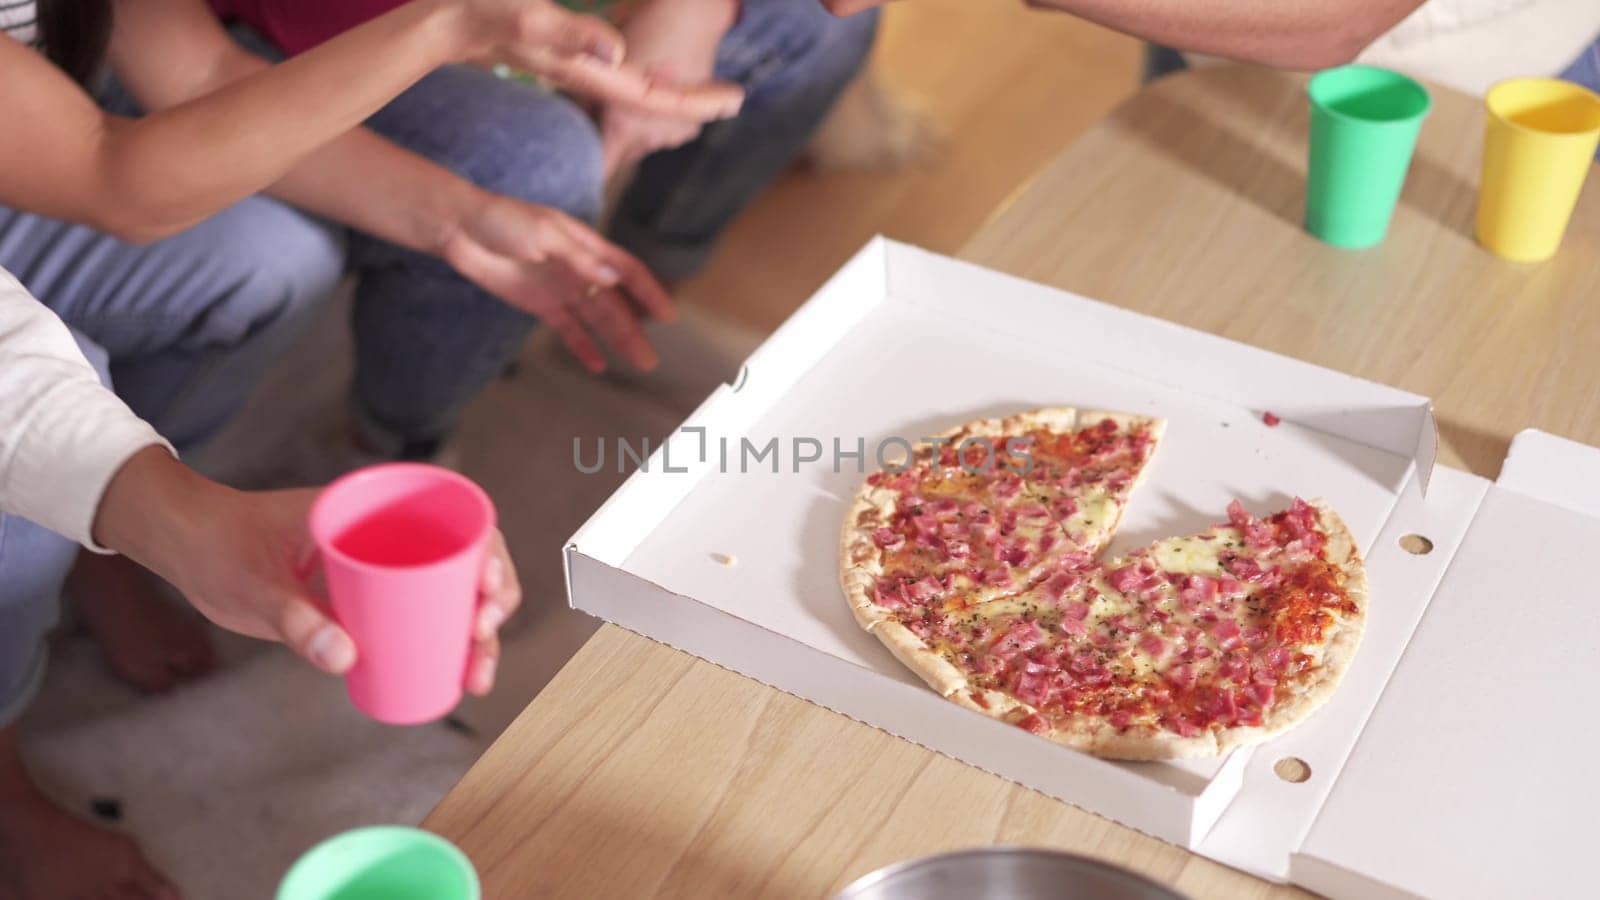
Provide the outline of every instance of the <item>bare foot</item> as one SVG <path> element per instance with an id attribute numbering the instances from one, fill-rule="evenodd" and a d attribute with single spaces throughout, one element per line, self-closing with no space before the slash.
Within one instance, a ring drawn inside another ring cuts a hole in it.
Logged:
<path id="1" fill-rule="evenodd" d="M 99 645 L 110 668 L 121 679 L 144 692 L 160 692 L 213 670 L 217 657 L 201 618 L 158 597 L 154 577 L 124 557 L 93 554 L 82 550 L 65 584 L 86 624 Z"/>
<path id="2" fill-rule="evenodd" d="M 59 808 L 32 784 L 15 753 L 7 746 L 11 739 L 0 729 L 0 900 L 178 900 L 178 890 L 147 862 L 133 840 L 84 821 Z"/>

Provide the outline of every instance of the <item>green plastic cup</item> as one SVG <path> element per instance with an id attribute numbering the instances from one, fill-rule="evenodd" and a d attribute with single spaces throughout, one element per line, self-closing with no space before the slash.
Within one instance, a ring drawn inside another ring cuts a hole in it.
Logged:
<path id="1" fill-rule="evenodd" d="M 278 888 L 277 900 L 480 900 L 480 886 L 476 872 L 465 854 L 450 842 L 429 832 L 401 826 L 375 826 L 344 832 L 313 847 L 293 865 Z"/>
<path id="2" fill-rule="evenodd" d="M 1353 65 L 1322 71 L 1311 79 L 1307 88 L 1311 104 L 1310 145 L 1305 228 L 1330 245 L 1348 248 L 1377 246 L 1384 239 L 1409 168 L 1420 127 L 1432 104 L 1425 87 L 1400 73 L 1369 66 Z"/>

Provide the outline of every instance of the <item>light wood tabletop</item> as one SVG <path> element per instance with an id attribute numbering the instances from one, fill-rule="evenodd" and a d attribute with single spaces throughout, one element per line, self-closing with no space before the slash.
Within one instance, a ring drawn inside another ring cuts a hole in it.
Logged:
<path id="1" fill-rule="evenodd" d="M 1478 101 L 1439 88 L 1388 241 L 1374 250 L 1345 252 L 1321 244 L 1300 230 L 1307 114 L 1300 77 L 1234 66 L 1172 76 L 1143 91 L 1073 145 L 993 217 L 960 254 L 967 260 L 1434 397 L 1441 431 L 1443 461 L 1493 478 L 1514 432 L 1531 426 L 1600 444 L 1600 189 L 1591 184 L 1557 259 L 1533 266 L 1501 262 L 1476 245 L 1471 236 L 1482 122 Z M 631 633 L 607 625 L 581 650 L 429 816 L 424 825 L 458 843 L 477 864 L 489 899 L 547 896 L 824 896 L 872 869 L 903 859 L 965 846 L 1026 843 L 1087 854 L 1145 873 L 1195 897 L 1288 897 L 1302 892 L 1260 881 Z"/>

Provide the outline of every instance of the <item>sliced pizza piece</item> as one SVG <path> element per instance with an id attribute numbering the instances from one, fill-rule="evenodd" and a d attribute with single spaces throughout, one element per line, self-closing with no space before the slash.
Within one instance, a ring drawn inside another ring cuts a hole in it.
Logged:
<path id="1" fill-rule="evenodd" d="M 1329 697 L 1356 650 L 1365 618 L 1367 585 L 1360 557 L 1343 523 L 1326 505 L 1297 501 L 1286 511 L 1258 520 L 1233 504 L 1229 523 L 1195 536 L 1165 540 L 1104 566 L 1053 574 L 1025 592 L 957 610 L 905 610 L 873 629 L 903 661 L 949 699 L 1070 746 L 1115 759 L 1155 759 L 1214 754 L 1265 739 L 1301 720 Z"/>
<path id="2" fill-rule="evenodd" d="M 1017 592 L 1055 572 L 1089 565 L 1105 545 L 1160 439 L 1163 422 L 1150 418 L 1098 412 L 1081 418 L 1074 409 L 1057 407 L 966 423 L 928 440 L 903 470 L 880 472 L 868 478 L 846 519 L 842 542 L 842 575 L 846 592 L 863 627 L 903 609 L 958 608 Z"/>
<path id="3" fill-rule="evenodd" d="M 1081 412 L 1071 433 L 1039 435 L 1030 451 L 1031 465 L 1025 480 L 1027 493 L 1052 511 L 1066 539 L 1094 559 L 1115 534 L 1133 492 L 1144 482 L 1148 468 L 1165 433 L 1164 419 L 1103 411 Z"/>
<path id="4" fill-rule="evenodd" d="M 1069 550 L 1049 510 L 1026 494 L 1021 476 L 1006 466 L 1005 442 L 1021 435 L 1073 429 L 1076 410 L 1052 407 L 1005 418 L 972 421 L 926 440 L 905 466 L 871 475 L 860 490 L 846 518 L 841 544 L 841 573 L 847 597 L 864 627 L 900 609 L 955 608 L 1023 589 Z"/>

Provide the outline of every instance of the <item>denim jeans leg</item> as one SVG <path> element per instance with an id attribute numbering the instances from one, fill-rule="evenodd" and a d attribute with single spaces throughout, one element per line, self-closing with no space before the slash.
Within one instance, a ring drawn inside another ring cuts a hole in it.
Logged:
<path id="1" fill-rule="evenodd" d="M 1562 73 L 1561 78 L 1577 83 L 1600 93 L 1600 36 L 1596 41 L 1590 46 Z M 1600 151 L 1597 151 L 1597 159 L 1600 159 Z"/>
<path id="2" fill-rule="evenodd" d="M 536 320 L 465 280 L 440 259 L 361 234 L 352 235 L 352 262 L 358 275 L 353 324 L 356 349 L 355 416 L 363 438 L 377 449 L 398 456 L 427 456 L 453 429 L 471 398 L 506 367 Z M 436 70 L 373 116 L 367 125 L 390 140 L 448 168 L 488 191 L 552 207 L 591 223 L 598 217 L 602 196 L 601 150 L 594 124 L 572 102 L 534 85 L 500 78 L 476 66 L 452 66 Z"/>
<path id="3" fill-rule="evenodd" d="M 344 266 L 342 233 L 267 198 L 251 197 L 170 238 L 143 246 L 132 245 L 86 227 L 0 207 L 0 265 L 11 271 L 46 306 L 108 353 L 116 392 L 180 450 L 191 449 L 220 427 L 246 400 L 255 383 L 285 346 L 308 312 L 332 291 Z"/>
<path id="4" fill-rule="evenodd" d="M 715 72 L 719 78 L 743 84 L 747 96 L 739 117 L 707 126 L 698 138 L 683 147 L 649 156 L 621 200 L 609 228 L 613 239 L 640 257 L 664 280 L 686 278 L 705 264 L 722 229 L 794 160 L 840 94 L 863 66 L 877 30 L 877 10 L 840 18 L 827 14 L 815 0 L 744 0 L 739 20 L 719 45 Z"/>

